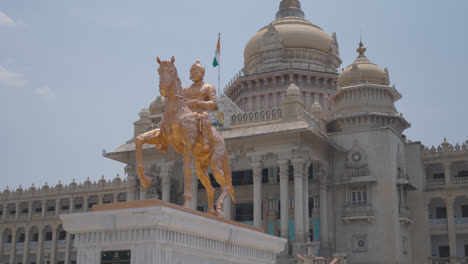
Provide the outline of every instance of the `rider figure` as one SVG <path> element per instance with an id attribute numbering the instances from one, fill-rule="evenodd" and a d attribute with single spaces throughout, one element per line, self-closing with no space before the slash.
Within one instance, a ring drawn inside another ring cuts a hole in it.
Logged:
<path id="1" fill-rule="evenodd" d="M 209 144 L 212 140 L 213 136 L 211 129 L 212 127 L 206 111 L 211 110 L 217 110 L 216 91 L 214 86 L 203 82 L 205 73 L 205 69 L 198 60 L 190 69 L 190 78 L 194 83 L 183 89 L 183 97 L 187 100 L 186 103 L 190 110 L 197 114 L 197 120 L 199 124 L 200 133 L 204 143 L 204 149 L 209 150 Z"/>

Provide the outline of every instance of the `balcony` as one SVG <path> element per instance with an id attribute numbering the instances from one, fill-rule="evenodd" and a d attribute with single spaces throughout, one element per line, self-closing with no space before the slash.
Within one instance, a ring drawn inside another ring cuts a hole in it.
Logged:
<path id="1" fill-rule="evenodd" d="M 433 226 L 443 226 L 447 225 L 447 219 L 445 218 L 441 219 L 429 219 L 430 225 Z"/>
<path id="2" fill-rule="evenodd" d="M 344 206 L 343 219 L 344 222 L 348 224 L 350 221 L 359 220 L 364 220 L 370 223 L 372 223 L 374 219 L 374 213 L 371 204 L 367 203 L 368 204 L 348 204 Z"/>
<path id="3" fill-rule="evenodd" d="M 450 262 L 450 258 L 449 257 L 443 258 L 434 257 L 430 257 L 428 263 L 431 264 L 448 264 L 452 263 Z"/>
<path id="4" fill-rule="evenodd" d="M 34 241 L 35 242 L 29 242 L 29 247 L 34 248 L 36 248 L 38 246 L 38 242 Z"/>
<path id="5" fill-rule="evenodd" d="M 20 219 L 28 219 L 29 217 L 29 213 L 20 213 L 19 218 Z"/>
<path id="6" fill-rule="evenodd" d="M 453 177 L 452 180 L 452 184 L 455 185 L 467 185 L 468 183 L 468 177 Z"/>
<path id="7" fill-rule="evenodd" d="M 445 180 L 443 179 L 428 179 L 426 180 L 427 184 L 427 188 L 430 189 L 443 188 L 441 187 L 445 186 Z"/>
<path id="8" fill-rule="evenodd" d="M 15 246 L 17 247 L 15 248 L 24 248 L 24 242 L 17 242 Z"/>
<path id="9" fill-rule="evenodd" d="M 56 214 L 56 212 L 54 211 L 48 211 L 44 214 L 47 216 L 55 216 Z"/>
<path id="10" fill-rule="evenodd" d="M 455 224 L 458 225 L 468 225 L 468 217 L 461 217 L 459 218 L 455 218 Z"/>

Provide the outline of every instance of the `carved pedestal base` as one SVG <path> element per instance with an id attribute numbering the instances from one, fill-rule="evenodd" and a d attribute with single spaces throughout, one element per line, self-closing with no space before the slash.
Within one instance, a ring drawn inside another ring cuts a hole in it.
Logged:
<path id="1" fill-rule="evenodd" d="M 161 264 L 238 264 L 260 263 L 271 264 L 276 263 L 276 257 L 284 248 L 286 240 L 265 234 L 258 229 L 232 221 L 212 216 L 186 208 L 156 200 L 141 201 L 101 205 L 93 208 L 93 212 L 65 215 L 61 216 L 65 230 L 75 235 L 75 246 L 78 250 L 78 264 L 101 263 L 102 252 L 130 251 L 130 264 L 146 264 L 150 263 Z"/>

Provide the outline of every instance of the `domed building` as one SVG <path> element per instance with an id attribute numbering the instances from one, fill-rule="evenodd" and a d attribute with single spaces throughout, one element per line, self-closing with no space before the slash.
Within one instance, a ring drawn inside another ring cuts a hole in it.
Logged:
<path id="1" fill-rule="evenodd" d="M 299 0 L 281 0 L 275 19 L 246 40 L 243 67 L 217 98 L 218 112 L 214 116 L 223 120 L 216 127 L 226 141 L 236 199 L 236 204 L 228 198 L 224 204 L 224 217 L 263 229 L 265 233 L 287 239 L 287 245 L 277 260 L 278 264 L 302 263 L 297 256 L 313 258 L 319 256 L 318 263 L 384 264 L 393 263 L 468 263 L 468 142 L 452 145 L 445 140 L 439 147 L 428 148 L 417 141 L 409 141 L 403 133 L 410 125 L 394 105 L 402 96 L 391 82 L 388 70 L 380 67 L 368 58 L 363 42 L 359 43 L 356 60 L 340 72 L 341 61 L 336 33 L 329 34 L 308 20 Z M 160 152 L 152 145 L 143 145 L 145 174 L 153 179 L 148 189 L 142 189 L 137 173 L 135 159 L 135 136 L 158 127 L 164 111 L 165 98 L 158 97 L 140 111 L 138 120 L 134 122 L 134 136 L 112 152 L 103 151 L 103 156 L 125 164 L 126 179 L 102 180 L 92 183 L 89 179 L 81 183 L 29 188 L 7 189 L 0 193 L 0 263 L 54 263 L 73 264 L 78 260 L 73 236 L 64 231 L 58 215 L 89 211 L 94 204 L 149 199 L 159 199 L 178 204 L 183 204 L 183 158 L 170 148 L 167 153 Z M 208 207 L 205 190 L 193 172 L 191 182 L 191 209 L 206 212 Z M 210 174 L 217 198 L 221 190 Z"/>

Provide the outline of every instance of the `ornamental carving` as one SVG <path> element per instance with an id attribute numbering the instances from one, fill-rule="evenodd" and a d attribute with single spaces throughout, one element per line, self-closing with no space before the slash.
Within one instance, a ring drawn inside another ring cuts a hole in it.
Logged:
<path id="1" fill-rule="evenodd" d="M 254 146 L 251 144 L 234 144 L 230 145 L 227 145 L 228 154 L 229 153 L 232 155 L 244 154 L 254 152 L 255 150 Z"/>
<path id="2" fill-rule="evenodd" d="M 348 151 L 345 163 L 345 177 L 347 178 L 352 177 L 356 177 L 369 176 L 370 172 L 368 166 L 368 158 L 367 154 L 365 150 L 359 146 L 358 140 L 353 141 L 353 147 Z"/>
<path id="3" fill-rule="evenodd" d="M 267 32 L 264 35 L 262 40 L 263 42 L 263 50 L 265 51 L 284 48 L 283 47 L 281 43 L 280 35 L 279 31 L 275 28 L 273 24 L 269 24 Z"/>

